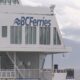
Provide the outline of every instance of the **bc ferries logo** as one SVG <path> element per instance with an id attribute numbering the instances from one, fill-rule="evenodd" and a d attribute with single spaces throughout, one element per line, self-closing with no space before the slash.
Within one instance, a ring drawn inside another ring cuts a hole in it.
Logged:
<path id="1" fill-rule="evenodd" d="M 25 26 L 23 25 L 28 26 L 41 26 L 42 28 L 42 26 L 46 27 L 46 26 L 50 27 L 51 25 L 51 20 L 45 19 L 45 17 L 44 17 L 41 19 L 36 19 L 33 17 L 26 17 L 22 16 L 20 19 L 18 18 L 15 19 L 14 24 L 16 24 L 18 26 Z"/>

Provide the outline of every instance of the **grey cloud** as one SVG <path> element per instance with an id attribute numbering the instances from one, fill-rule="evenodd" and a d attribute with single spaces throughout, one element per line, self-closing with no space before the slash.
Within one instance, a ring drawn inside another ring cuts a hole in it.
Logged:
<path id="1" fill-rule="evenodd" d="M 68 26 L 68 28 L 67 27 L 62 29 L 62 32 L 65 33 L 65 36 L 69 37 L 68 36 L 72 36 L 75 37 L 75 39 L 79 39 L 80 40 L 80 29 L 79 28 L 73 28 L 71 27 L 72 25 Z M 80 26 L 77 26 L 77 27 L 80 27 Z M 69 28 L 70 27 L 70 28 Z"/>
<path id="2" fill-rule="evenodd" d="M 42 4 L 42 6 L 50 6 L 50 4 L 55 4 L 57 6 L 55 7 L 55 12 L 57 15 L 56 17 L 57 17 L 57 19 L 59 22 L 58 24 L 61 24 L 62 26 L 64 26 L 62 29 L 62 32 L 65 33 L 65 36 L 70 35 L 70 36 L 79 37 L 80 34 L 80 30 L 76 28 L 76 29 L 72 28 L 71 26 L 75 26 L 73 25 L 74 23 L 73 23 L 74 21 L 72 21 L 69 19 L 69 15 L 66 14 L 66 12 L 64 12 L 64 10 L 67 5 L 68 7 L 75 8 L 75 9 L 79 9 L 79 7 L 78 6 L 74 5 L 74 3 L 73 0 L 28 0 L 26 1 L 27 4 L 27 1 L 31 1 L 31 2 L 38 3 Z M 65 26 L 69 22 L 71 25 L 68 26 Z M 76 25 L 76 27 L 79 27 L 79 26 L 77 26 L 77 24 L 75 24 Z M 71 15 L 71 14 L 70 14 Z M 70 27 L 69 27 L 70 26 Z M 65 28 L 66 27 L 66 28 Z"/>

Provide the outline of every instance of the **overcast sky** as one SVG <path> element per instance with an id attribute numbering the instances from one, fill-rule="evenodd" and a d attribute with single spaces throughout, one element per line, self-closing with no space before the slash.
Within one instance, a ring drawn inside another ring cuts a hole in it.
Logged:
<path id="1" fill-rule="evenodd" d="M 59 27 L 61 30 L 63 37 L 73 40 L 78 41 L 80 41 L 80 36 L 79 38 L 80 34 L 80 0 L 21 0 L 22 4 L 26 5 L 35 6 L 45 6 L 49 7 L 51 4 L 55 4 L 56 5 L 55 10 L 56 16 L 59 26 Z"/>
<path id="2" fill-rule="evenodd" d="M 55 12 L 58 24 L 61 31 L 63 37 L 67 39 L 73 40 L 74 42 L 71 41 L 70 43 L 72 46 L 73 50 L 73 54 L 68 56 L 69 57 L 63 58 L 61 56 L 62 59 L 58 60 L 60 64 L 61 63 L 63 65 L 69 64 L 70 66 L 74 67 L 76 66 L 80 68 L 79 62 L 80 60 L 79 56 L 80 58 L 79 50 L 80 46 L 77 44 L 80 43 L 80 0 L 21 0 L 23 5 L 36 6 L 44 6 L 48 7 L 52 4 L 53 4 L 57 7 L 55 7 Z M 49 60 L 50 56 L 49 55 L 48 60 L 49 58 L 48 62 L 50 59 Z M 58 58 L 59 59 L 59 55 Z"/>

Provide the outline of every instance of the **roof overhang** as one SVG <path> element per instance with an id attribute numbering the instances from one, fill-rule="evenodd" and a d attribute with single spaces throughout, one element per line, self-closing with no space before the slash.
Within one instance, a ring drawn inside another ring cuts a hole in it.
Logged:
<path id="1" fill-rule="evenodd" d="M 68 53 L 72 52 L 72 49 L 69 47 L 62 47 L 58 46 L 60 47 L 56 46 L 58 47 L 53 46 L 55 47 L 47 46 L 38 46 L 32 45 L 34 46 L 29 46 L 29 45 L 25 47 L 26 46 L 22 47 L 21 48 L 18 44 L 18 46 L 14 47 L 16 46 L 6 47 L 0 47 L 0 51 L 2 52 L 3 51 L 9 52 L 7 51 L 12 52 L 31 52 L 44 53 L 50 54 L 54 53 L 52 54 L 59 53 Z"/>

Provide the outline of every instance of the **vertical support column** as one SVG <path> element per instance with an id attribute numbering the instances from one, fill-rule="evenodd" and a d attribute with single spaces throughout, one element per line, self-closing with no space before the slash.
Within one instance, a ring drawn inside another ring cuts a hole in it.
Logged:
<path id="1" fill-rule="evenodd" d="M 53 80 L 54 74 L 54 54 L 52 52 L 52 80 Z"/>
<path id="2" fill-rule="evenodd" d="M 0 57 L 0 71 L 1 69 L 1 55 Z"/>
<path id="3" fill-rule="evenodd" d="M 54 62 L 53 64 L 54 59 L 53 61 L 54 55 L 52 53 L 52 70 L 54 70 Z"/>
<path id="4" fill-rule="evenodd" d="M 45 59 L 46 55 L 44 54 L 40 54 L 39 57 L 39 69 L 43 69 L 45 61 Z"/>
<path id="5" fill-rule="evenodd" d="M 25 28 L 27 26 L 25 26 L 23 27 L 22 28 L 22 44 L 26 45 L 25 44 Z"/>
<path id="6" fill-rule="evenodd" d="M 15 77 L 16 79 L 16 52 L 14 52 L 14 67 Z"/>
<path id="7" fill-rule="evenodd" d="M 54 44 L 53 45 L 54 41 L 53 43 L 53 37 L 54 33 L 53 32 L 53 27 L 50 27 L 50 45 L 53 46 Z"/>
<path id="8" fill-rule="evenodd" d="M 36 26 L 36 44 L 39 45 L 39 36 L 40 38 L 39 34 L 40 35 L 39 31 L 40 33 L 39 29 L 40 28 Z"/>

